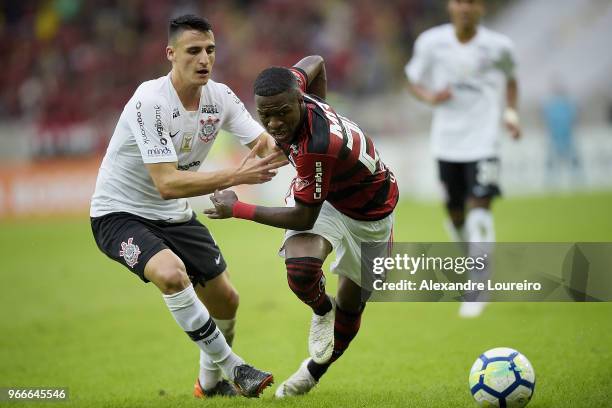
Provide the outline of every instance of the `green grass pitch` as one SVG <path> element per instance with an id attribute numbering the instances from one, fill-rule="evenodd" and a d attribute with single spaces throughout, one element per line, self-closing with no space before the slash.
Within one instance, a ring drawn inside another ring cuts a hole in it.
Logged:
<path id="1" fill-rule="evenodd" d="M 370 304 L 365 312 L 361 331 L 345 355 L 337 362 L 310 395 L 290 400 L 277 401 L 272 398 L 274 388 L 267 390 L 259 401 L 242 399 L 197 401 L 191 397 L 191 388 L 197 373 L 198 350 L 177 327 L 154 286 L 141 284 L 133 275 L 98 252 L 91 235 L 87 218 L 50 220 L 6 221 L 0 223 L 1 280 L 0 313 L 0 387 L 69 386 L 70 401 L 61 403 L 41 403 L 34 406 L 89 407 L 206 407 L 226 406 L 249 407 L 370 407 L 381 406 L 424 407 L 475 407 L 467 387 L 469 367 L 480 353 L 492 347 L 506 346 L 518 349 L 532 361 L 537 375 L 536 393 L 529 407 L 602 407 L 611 405 L 612 375 L 612 304 L 512 303 L 491 305 L 478 320 L 460 320 L 457 316 L 457 304 L 398 303 Z M 241 294 L 235 350 L 251 363 L 274 372 L 277 384 L 290 375 L 307 355 L 308 311 L 287 288 L 283 262 L 275 255 L 282 231 L 239 220 L 206 221 L 225 253 L 233 281 Z M 499 241 L 612 241 L 612 193 L 595 193 L 581 195 L 499 200 L 494 209 Z M 396 241 L 445 241 L 442 205 L 405 202 L 398 208 L 395 229 Z M 26 407 L 34 403 L 0 403 L 0 405 Z M 335 290 L 335 277 L 328 278 L 328 289 Z"/>

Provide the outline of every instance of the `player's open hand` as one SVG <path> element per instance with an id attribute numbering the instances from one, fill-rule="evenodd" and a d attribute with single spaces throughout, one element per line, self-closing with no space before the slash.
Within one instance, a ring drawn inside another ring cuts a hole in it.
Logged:
<path id="1" fill-rule="evenodd" d="M 214 194 L 209 197 L 211 201 L 214 206 L 214 208 L 204 210 L 204 214 L 205 214 L 211 219 L 220 219 L 231 218 L 233 214 L 233 208 L 234 204 L 239 200 L 235 192 L 231 190 L 220 191 L 216 190 Z"/>
<path id="2" fill-rule="evenodd" d="M 506 128 L 510 133 L 511 137 L 515 140 L 516 140 L 520 139 L 521 135 L 521 131 L 520 127 L 512 123 L 505 123 Z"/>
<path id="3" fill-rule="evenodd" d="M 259 142 L 244 159 L 236 171 L 235 175 L 237 180 L 236 184 L 258 184 L 270 181 L 277 173 L 276 169 L 289 163 L 286 159 L 281 159 L 284 155 L 283 151 L 278 151 L 259 159 L 256 154 L 259 149 L 258 147 L 261 142 Z"/>

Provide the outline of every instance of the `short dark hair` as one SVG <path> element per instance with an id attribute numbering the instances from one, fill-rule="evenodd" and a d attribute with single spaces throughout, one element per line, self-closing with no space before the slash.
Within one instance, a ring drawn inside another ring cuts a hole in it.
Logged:
<path id="1" fill-rule="evenodd" d="M 168 35 L 168 41 L 170 42 L 174 40 L 177 36 L 177 35 L 186 30 L 196 30 L 201 32 L 205 32 L 212 31 L 212 26 L 209 21 L 205 18 L 200 17 L 192 14 L 185 14 L 172 19 L 169 24 Z"/>
<path id="2" fill-rule="evenodd" d="M 297 81 L 293 73 L 288 69 L 284 67 L 271 67 L 262 71 L 257 77 L 254 84 L 254 94 L 260 96 L 274 96 L 292 89 L 297 89 L 298 85 Z"/>

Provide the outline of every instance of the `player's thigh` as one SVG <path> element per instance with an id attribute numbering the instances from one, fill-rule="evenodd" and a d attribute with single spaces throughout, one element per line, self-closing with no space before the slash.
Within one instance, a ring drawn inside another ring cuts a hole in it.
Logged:
<path id="1" fill-rule="evenodd" d="M 145 282 L 149 281 L 145 276 L 145 265 L 159 252 L 168 248 L 158 235 L 157 226 L 145 219 L 128 213 L 113 213 L 98 217 L 92 218 L 91 223 L 92 231 L 97 245 L 102 252 L 113 260 L 123 265 Z"/>
<path id="2" fill-rule="evenodd" d="M 286 257 L 288 259 L 292 258 L 311 257 L 325 260 L 326 258 L 332 250 L 332 246 L 330 242 L 321 235 L 310 233 L 301 233 L 290 237 L 285 241 L 284 245 Z"/>
<path id="3" fill-rule="evenodd" d="M 343 238 L 343 232 L 344 226 L 342 220 L 342 214 L 327 202 L 324 202 L 318 216 L 312 229 L 305 231 L 297 231 L 287 230 L 281 251 L 287 259 L 301 257 L 313 257 L 324 260 L 334 248 L 339 245 Z"/>
<path id="4" fill-rule="evenodd" d="M 345 276 L 339 276 L 338 281 L 338 285 L 336 298 L 336 302 L 340 309 L 353 313 L 357 313 L 361 311 L 367 297 L 364 300 L 364 291 L 359 285 L 349 278 Z"/>
<path id="5" fill-rule="evenodd" d="M 342 231 L 344 239 L 335 248 L 336 256 L 331 265 L 332 273 L 343 276 L 364 287 L 368 288 L 376 277 L 373 275 L 373 271 L 366 265 L 373 265 L 374 259 L 390 256 L 392 241 L 394 214 L 390 215 L 380 220 L 370 221 L 355 220 L 343 215 L 343 224 Z"/>
<path id="6" fill-rule="evenodd" d="M 499 186 L 500 168 L 500 163 L 498 158 L 489 158 L 470 163 L 466 168 L 466 182 L 468 186 L 468 206 L 472 208 L 476 207 L 489 208 L 492 199 L 501 194 Z"/>
<path id="7" fill-rule="evenodd" d="M 214 318 L 221 319 L 231 319 L 235 317 L 239 302 L 239 296 L 237 291 L 232 284 L 230 280 L 227 271 L 225 271 L 211 280 L 206 281 L 204 285 L 200 284 L 196 285 L 196 292 L 198 296 Z"/>
<path id="8" fill-rule="evenodd" d="M 459 216 L 463 213 L 465 206 L 465 201 L 468 195 L 468 185 L 466 182 L 466 175 L 465 173 L 466 163 L 451 162 L 439 160 L 438 163 L 439 177 L 443 188 L 445 204 L 451 216 Z"/>
<path id="9" fill-rule="evenodd" d="M 190 221 L 174 225 L 168 225 L 163 228 L 163 233 L 164 241 L 181 259 L 185 265 L 188 276 L 195 285 L 199 283 L 204 286 L 210 281 L 223 273 L 228 267 L 219 247 L 207 227 L 200 223 L 194 215 Z"/>

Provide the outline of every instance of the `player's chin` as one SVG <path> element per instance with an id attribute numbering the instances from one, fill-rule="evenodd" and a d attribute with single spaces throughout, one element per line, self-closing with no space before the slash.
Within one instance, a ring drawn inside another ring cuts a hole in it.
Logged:
<path id="1" fill-rule="evenodd" d="M 210 75 L 208 74 L 204 75 L 200 74 L 196 74 L 193 79 L 194 84 L 200 85 L 201 86 L 206 85 L 210 78 Z"/>
<path id="2" fill-rule="evenodd" d="M 272 136 L 277 142 L 287 144 L 291 141 L 292 137 L 290 133 L 284 132 L 269 132 Z"/>

